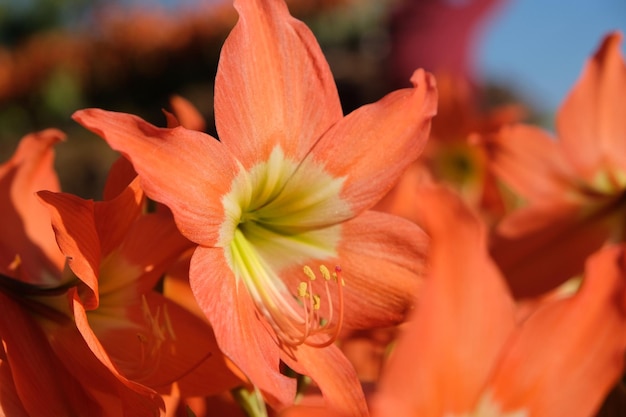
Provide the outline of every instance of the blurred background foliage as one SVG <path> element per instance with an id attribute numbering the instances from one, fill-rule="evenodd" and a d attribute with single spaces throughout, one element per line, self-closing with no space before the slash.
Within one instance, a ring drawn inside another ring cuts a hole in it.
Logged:
<path id="1" fill-rule="evenodd" d="M 222 43 L 236 21 L 236 15 L 230 1 L 192 0 L 133 1 L 120 0 L 0 0 L 0 162 L 9 158 L 20 138 L 26 133 L 54 126 L 67 133 L 69 139 L 57 147 L 57 167 L 64 190 L 88 198 L 98 198 L 109 166 L 116 156 L 102 141 L 72 121 L 71 114 L 77 109 L 91 107 L 134 113 L 157 125 L 166 124 L 162 112 L 173 94 L 182 95 L 198 107 L 209 123 L 208 133 L 216 135 L 213 120 L 213 82 Z M 410 71 L 420 66 L 433 71 L 444 70 L 475 84 L 471 70 L 472 34 L 498 0 L 309 0 L 287 0 L 293 15 L 304 20 L 314 31 L 332 68 L 345 112 L 378 99 L 393 89 L 409 85 Z M 481 85 L 481 102 L 487 106 L 516 100 L 506 88 Z"/>

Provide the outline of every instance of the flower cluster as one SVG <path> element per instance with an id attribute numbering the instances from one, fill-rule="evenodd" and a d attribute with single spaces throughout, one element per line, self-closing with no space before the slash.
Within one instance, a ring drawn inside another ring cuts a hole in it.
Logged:
<path id="1" fill-rule="evenodd" d="M 608 34 L 558 114 L 556 139 L 540 129 L 519 123 L 525 111 L 518 105 L 483 113 L 477 111 L 465 80 L 415 69 L 407 86 L 344 116 L 332 73 L 310 29 L 292 16 L 283 0 L 234 0 L 239 19 L 222 47 L 215 83 L 214 107 L 217 138 L 203 132 L 206 124 L 199 112 L 180 96 L 173 100 L 163 128 L 134 115 L 91 108 L 77 111 L 72 118 L 122 155 L 110 169 L 100 202 L 62 192 L 54 167 L 54 146 L 66 136 L 52 128 L 24 136 L 13 156 L 0 167 L 0 416 L 174 416 L 193 415 L 513 417 L 588 416 L 624 412 L 621 383 L 626 352 L 626 265 L 624 235 L 626 198 L 626 64 L 619 51 L 620 33 Z"/>

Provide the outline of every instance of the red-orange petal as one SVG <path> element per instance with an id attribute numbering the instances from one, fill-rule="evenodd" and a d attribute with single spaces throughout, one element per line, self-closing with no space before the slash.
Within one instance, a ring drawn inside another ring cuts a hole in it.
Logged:
<path id="1" fill-rule="evenodd" d="M 212 248 L 198 247 L 192 257 L 190 268 L 190 283 L 199 305 L 211 323 L 220 348 L 263 393 L 267 402 L 273 407 L 281 408 L 292 403 L 295 395 L 296 381 L 286 377 L 279 372 L 279 349 L 276 337 L 264 318 L 260 316 L 244 284 L 236 282 L 236 278 L 228 265 L 222 248 Z"/>
<path id="2" fill-rule="evenodd" d="M 603 399 L 622 374 L 624 369 L 624 353 L 626 349 L 626 265 L 624 261 L 624 246 L 603 249 L 588 260 L 583 284 L 579 292 L 571 298 L 551 302 L 541 307 L 523 323 L 502 360 L 490 384 L 496 401 L 501 405 L 503 412 L 524 409 L 532 416 L 560 417 L 566 415 L 570 417 L 590 416 L 598 409 Z"/>
<path id="3" fill-rule="evenodd" d="M 547 200 L 560 200 L 573 199 L 577 191 L 576 173 L 570 161 L 566 157 L 560 144 L 542 130 L 536 127 L 521 125 L 503 127 L 499 132 L 486 139 L 486 147 L 490 154 L 490 165 L 496 175 L 517 193 L 531 202 L 541 202 Z"/>
<path id="4" fill-rule="evenodd" d="M 333 176 L 346 178 L 340 195 L 349 202 L 355 214 L 371 207 L 387 193 L 406 169 L 421 153 L 428 137 L 431 120 L 436 112 L 437 92 L 433 75 L 418 69 L 411 79 L 414 88 L 398 90 L 389 94 L 377 102 L 357 109 L 332 127 L 315 146 L 309 158 L 322 165 Z"/>
<path id="5" fill-rule="evenodd" d="M 293 369 L 307 375 L 313 379 L 321 390 L 330 413 L 335 413 L 347 417 L 363 417 L 369 415 L 363 391 L 354 369 L 350 363 L 337 346 L 333 345 L 323 348 L 318 348 L 305 345 L 301 345 L 296 348 L 293 354 L 294 358 L 285 353 L 281 356 L 284 362 Z"/>
<path id="6" fill-rule="evenodd" d="M 620 51 L 621 33 L 615 32 L 606 37 L 594 56 L 588 61 L 579 80 L 560 109 L 557 118 L 557 129 L 565 151 L 584 177 L 591 180 L 597 169 L 607 165 L 614 169 L 626 170 L 626 65 Z"/>
<path id="7" fill-rule="evenodd" d="M 514 328 L 514 306 L 503 279 L 487 254 L 484 227 L 455 196 L 443 189 L 426 189 L 422 192 L 421 213 L 422 222 L 432 239 L 429 275 L 420 296 L 415 314 L 399 340 L 380 381 L 378 395 L 373 407 L 374 416 L 413 415 L 439 417 L 445 415 L 464 415 L 473 408 L 496 363 L 501 350 Z"/>
<path id="8" fill-rule="evenodd" d="M 393 325 L 405 320 L 409 310 L 413 308 L 414 300 L 423 283 L 429 239 L 423 231 L 412 222 L 384 213 L 366 211 L 361 215 L 343 224 L 336 263 L 342 268 L 342 276 L 345 282 L 343 289 L 344 299 L 344 324 L 346 328 L 369 328 Z M 297 288 L 297 282 L 293 282 L 289 288 Z M 330 269 L 335 265 L 327 265 Z M 302 279 L 302 275 L 294 275 Z"/>
<path id="9" fill-rule="evenodd" d="M 47 210 L 39 202 L 34 193 L 40 190 L 60 191 L 60 186 L 54 167 L 54 145 L 65 138 L 65 134 L 54 128 L 24 136 L 10 160 L 0 166 L 0 213 L 2 213 L 2 232 L 0 236 L 0 272 L 11 277 L 30 283 L 42 285 L 54 285 L 64 267 L 65 258 L 56 245 Z M 11 269 L 10 264 L 16 267 Z"/>
<path id="10" fill-rule="evenodd" d="M 170 98 L 170 103 L 173 112 L 181 126 L 191 130 L 205 131 L 206 127 L 206 122 L 204 118 L 197 108 L 188 100 L 183 97 L 178 95 L 175 95 Z"/>
<path id="11" fill-rule="evenodd" d="M 218 241 L 220 228 L 225 216 L 221 197 L 229 191 L 233 179 L 239 171 L 239 166 L 223 144 L 208 135 L 180 127 L 173 129 L 163 129 L 155 127 L 135 116 L 94 109 L 77 111 L 73 116 L 77 121 L 104 138 L 111 147 L 121 152 L 129 158 L 140 177 L 142 186 L 149 197 L 166 205 L 172 210 L 179 229 L 188 239 L 210 247 Z"/>
<path id="12" fill-rule="evenodd" d="M 27 312 L 13 299 L 0 292 L 0 338 L 2 339 L 3 355 L 2 367 L 4 372 L 10 372 L 14 390 L 18 397 L 9 398 L 11 403 L 19 402 L 30 415 L 70 415 L 72 407 L 66 396 L 63 385 L 65 373 L 59 367 L 59 362 L 52 351 L 42 330 Z M 16 404 L 6 403 L 4 397 L 0 399 L 3 409 L 8 406 L 10 410 L 21 408 Z"/>
<path id="13" fill-rule="evenodd" d="M 90 289 L 84 296 L 85 309 L 95 309 L 99 305 L 98 275 L 102 256 L 99 238 L 94 219 L 94 202 L 90 200 L 84 200 L 71 194 L 46 191 L 41 191 L 37 194 L 49 211 L 52 224 L 60 250 L 66 256 L 69 267 L 80 280 Z"/>
<path id="14" fill-rule="evenodd" d="M 215 82 L 215 115 L 217 129 L 220 139 L 246 167 L 265 160 L 275 146 L 280 145 L 287 156 L 295 160 L 301 160 L 318 138 L 343 115 L 333 77 L 314 35 L 303 23 L 291 17 L 284 1 L 237 0 L 235 6 L 239 13 L 239 20 L 223 46 Z"/>
<path id="15" fill-rule="evenodd" d="M 557 203 L 539 204 L 520 210 L 505 218 L 499 227 L 500 235 L 493 239 L 491 252 L 494 259 L 501 269 L 507 280 L 512 291 L 517 298 L 537 296 L 557 287 L 568 279 L 582 272 L 586 258 L 601 246 L 609 237 L 613 227 L 609 218 L 613 213 L 605 208 L 593 211 L 589 209 L 584 210 L 579 204 Z"/>

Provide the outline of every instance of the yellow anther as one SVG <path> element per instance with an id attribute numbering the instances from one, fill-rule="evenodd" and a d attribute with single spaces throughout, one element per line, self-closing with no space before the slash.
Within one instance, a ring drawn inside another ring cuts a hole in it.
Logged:
<path id="1" fill-rule="evenodd" d="M 316 279 L 316 277 L 312 269 L 307 265 L 305 265 L 303 269 L 305 275 L 312 281 Z"/>
<path id="2" fill-rule="evenodd" d="M 299 283 L 297 291 L 298 291 L 298 296 L 301 297 L 306 297 L 307 295 L 307 291 L 308 287 L 307 283 L 303 281 Z"/>
<path id="3" fill-rule="evenodd" d="M 329 271 L 327 267 L 324 265 L 320 265 L 320 268 L 319 268 L 322 275 L 327 281 L 330 280 L 331 276 Z"/>
<path id="4" fill-rule="evenodd" d="M 318 310 L 320 309 L 321 301 L 320 296 L 315 294 L 312 296 L 313 302 L 313 306 L 314 310 Z"/>

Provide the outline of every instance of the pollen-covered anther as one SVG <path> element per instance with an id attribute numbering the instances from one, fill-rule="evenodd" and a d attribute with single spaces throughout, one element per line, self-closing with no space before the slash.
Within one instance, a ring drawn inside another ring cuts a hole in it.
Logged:
<path id="1" fill-rule="evenodd" d="M 290 329 L 301 328 L 301 334 L 296 335 L 291 332 L 281 332 L 281 339 L 289 345 L 294 346 L 305 344 L 315 347 L 323 347 L 331 345 L 337 338 L 341 330 L 343 319 L 343 292 L 342 288 L 345 284 L 340 275 L 342 270 L 337 266 L 332 274 L 325 265 L 320 265 L 323 287 L 321 293 L 317 293 L 313 286 L 318 277 L 309 266 L 304 266 L 303 271 L 308 281 L 301 281 L 297 288 L 297 297 L 302 308 L 301 324 Z M 336 283 L 337 293 L 336 298 L 337 308 L 334 308 L 331 286 Z M 321 317 L 322 307 L 326 308 L 327 317 Z M 326 335 L 325 340 L 321 340 L 315 335 Z"/>

